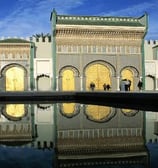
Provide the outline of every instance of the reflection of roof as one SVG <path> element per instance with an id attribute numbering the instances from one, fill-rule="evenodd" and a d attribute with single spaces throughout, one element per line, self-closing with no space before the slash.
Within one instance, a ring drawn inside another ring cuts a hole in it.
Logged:
<path id="1" fill-rule="evenodd" d="M 23 39 L 13 38 L 7 38 L 9 39 L 0 40 L 0 43 L 31 43 L 28 41 Z"/>

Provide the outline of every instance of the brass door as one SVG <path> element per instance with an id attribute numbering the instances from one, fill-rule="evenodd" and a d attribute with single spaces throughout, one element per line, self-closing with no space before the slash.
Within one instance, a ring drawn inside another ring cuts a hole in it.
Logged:
<path id="1" fill-rule="evenodd" d="M 13 67 L 9 68 L 6 72 L 6 91 L 24 91 L 24 70 L 22 68 L 16 67 Z"/>
<path id="2" fill-rule="evenodd" d="M 17 67 L 13 67 L 9 68 L 6 72 L 6 91 L 24 91 L 24 69 Z M 25 109 L 24 104 L 10 104 L 6 105 L 6 113 L 7 117 L 16 118 L 17 118 L 21 117 L 25 115 Z"/>
<path id="3" fill-rule="evenodd" d="M 122 79 L 126 79 L 131 81 L 130 90 L 134 90 L 134 86 L 133 73 L 132 71 L 128 69 L 124 69 L 121 73 Z"/>
<path id="4" fill-rule="evenodd" d="M 104 65 L 100 64 L 94 64 L 92 65 L 88 67 L 87 66 L 86 73 L 86 90 L 90 90 L 90 84 L 92 81 L 95 85 L 95 90 L 103 90 L 103 87 L 104 83 L 109 84 L 111 87 L 111 74 L 109 68 Z"/>
<path id="5" fill-rule="evenodd" d="M 75 85 L 74 72 L 72 70 L 66 69 L 68 70 L 64 70 L 62 74 L 62 90 L 65 91 L 74 91 L 75 89 Z M 63 103 L 62 106 L 62 111 L 65 115 L 69 115 L 75 113 L 75 103 Z"/>
<path id="6" fill-rule="evenodd" d="M 62 90 L 65 91 L 74 91 L 75 90 L 75 86 L 74 73 L 72 70 L 65 70 L 62 74 Z"/>

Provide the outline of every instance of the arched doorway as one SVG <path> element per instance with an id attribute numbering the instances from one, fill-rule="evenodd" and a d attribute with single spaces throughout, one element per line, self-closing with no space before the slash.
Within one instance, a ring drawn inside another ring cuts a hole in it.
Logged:
<path id="1" fill-rule="evenodd" d="M 13 66 L 13 67 L 8 68 L 5 73 L 6 80 L 5 85 L 6 91 L 24 91 L 25 88 L 24 83 L 24 69 L 20 68 L 22 67 Z"/>
<path id="2" fill-rule="evenodd" d="M 16 64 L 14 65 L 9 65 L 4 68 L 2 72 L 3 77 L 4 75 L 5 81 L 5 90 L 8 91 L 24 91 L 26 88 L 25 83 L 27 83 L 25 76 L 26 76 L 26 70 L 21 66 Z M 25 116 L 27 112 L 24 104 L 7 104 L 4 109 L 3 112 L 4 115 L 8 118 L 12 120 L 18 120 Z"/>
<path id="3" fill-rule="evenodd" d="M 126 68 L 122 70 L 121 75 L 122 79 L 120 80 L 125 81 L 130 81 L 130 89 L 128 90 L 134 90 L 134 75 L 133 71 L 129 68 Z"/>
<path id="4" fill-rule="evenodd" d="M 110 69 L 106 66 L 102 64 L 98 63 L 94 64 L 92 64 L 87 67 L 85 72 L 86 78 L 86 90 L 90 90 L 90 85 L 92 81 L 95 85 L 95 90 L 103 90 L 103 85 L 105 84 L 109 84 L 111 87 L 111 74 Z"/>
<path id="5" fill-rule="evenodd" d="M 155 80 L 154 76 L 149 75 L 145 77 L 145 82 L 146 86 L 145 84 L 145 90 L 154 90 L 155 88 L 155 84 L 154 86 Z"/>
<path id="6" fill-rule="evenodd" d="M 73 68 L 69 67 L 65 68 L 64 68 L 61 73 L 62 79 L 62 91 L 74 91 L 75 89 L 75 70 L 74 72 Z M 76 115 L 76 104 L 74 103 L 62 103 L 60 109 L 61 109 L 61 113 L 66 116 L 69 117 L 74 117 L 72 116 Z"/>
<path id="7" fill-rule="evenodd" d="M 69 69 L 67 69 L 63 71 L 62 74 L 62 90 L 65 91 L 74 91 L 75 89 L 75 83 L 74 74 L 73 70 Z"/>

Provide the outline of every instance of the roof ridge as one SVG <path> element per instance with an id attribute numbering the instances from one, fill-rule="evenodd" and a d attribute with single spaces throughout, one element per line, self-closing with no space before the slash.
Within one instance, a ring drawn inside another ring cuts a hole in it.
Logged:
<path id="1" fill-rule="evenodd" d="M 6 38 L 8 39 L 4 39 L 0 40 L 0 43 L 30 43 L 30 41 L 24 39 L 16 38 Z"/>

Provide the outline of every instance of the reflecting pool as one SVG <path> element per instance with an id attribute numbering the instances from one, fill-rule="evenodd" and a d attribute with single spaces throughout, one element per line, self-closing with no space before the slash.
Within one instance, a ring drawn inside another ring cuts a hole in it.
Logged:
<path id="1" fill-rule="evenodd" d="M 37 102 L 36 104 L 1 104 L 0 107 L 1 112 L 0 117 L 0 164 L 4 167 L 36 167 L 40 168 L 67 167 L 76 167 L 80 168 L 87 167 L 117 168 L 132 167 L 151 168 L 155 168 L 156 157 L 158 159 L 158 144 L 157 140 L 158 128 L 158 116 L 157 112 L 133 110 L 134 109 L 122 109 L 105 106 L 92 105 L 88 104 L 70 103 L 65 103 L 43 104 Z"/>

